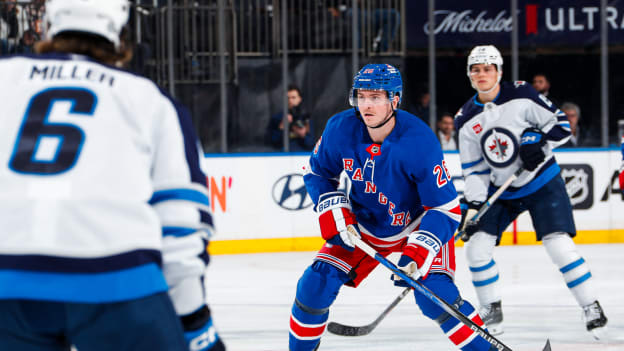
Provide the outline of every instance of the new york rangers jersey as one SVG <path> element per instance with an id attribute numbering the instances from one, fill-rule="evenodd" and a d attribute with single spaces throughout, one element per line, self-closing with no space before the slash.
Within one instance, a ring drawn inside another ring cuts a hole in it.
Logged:
<path id="1" fill-rule="evenodd" d="M 17 56 L 0 59 L 0 95 L 3 99 L 0 134 L 0 237 L 0 299 L 14 298 L 93 303 L 129 300 L 168 290 L 169 285 L 177 312 L 181 314 L 191 313 L 203 304 L 202 278 L 207 261 L 206 244 L 212 225 L 205 180 L 199 164 L 201 153 L 188 112 L 149 80 L 81 56 L 61 54 L 48 54 L 41 56 Z"/>
<path id="2" fill-rule="evenodd" d="M 499 95 L 492 101 L 484 104 L 479 102 L 476 95 L 463 105 L 455 117 L 455 126 L 458 131 L 461 166 L 465 181 L 465 200 L 484 202 L 489 194 L 494 191 L 522 166 L 522 162 L 518 155 L 521 136 L 525 128 L 538 128 L 545 134 L 548 141 L 543 148 L 546 158 L 534 171 L 524 171 L 500 197 L 502 199 L 515 199 L 531 194 L 540 188 L 560 172 L 552 151 L 553 148 L 566 142 L 570 135 L 570 127 L 566 115 L 544 96 L 540 94 L 530 85 L 525 82 L 520 81 L 513 83 L 501 82 Z"/>
<path id="3" fill-rule="evenodd" d="M 427 232 L 444 244 L 450 240 L 460 220 L 459 205 L 456 192 L 445 164 L 439 143 L 432 130 L 418 118 L 402 110 L 396 112 L 396 125 L 380 146 L 370 138 L 366 127 L 356 114 L 355 110 L 351 109 L 337 114 L 330 119 L 310 158 L 310 171 L 304 177 L 307 190 L 316 205 L 321 194 L 336 191 L 341 172 L 345 172 L 351 182 L 349 198 L 360 229 L 364 237 L 379 247 L 388 247 L 394 245 L 415 229 Z"/>

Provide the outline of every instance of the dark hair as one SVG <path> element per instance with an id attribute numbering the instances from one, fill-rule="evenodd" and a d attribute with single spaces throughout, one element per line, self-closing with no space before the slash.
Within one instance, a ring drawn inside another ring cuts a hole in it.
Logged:
<path id="1" fill-rule="evenodd" d="M 40 54 L 43 53 L 53 52 L 72 53 L 88 56 L 100 62 L 112 65 L 124 65 L 132 59 L 132 49 L 127 38 L 127 30 L 124 28 L 121 35 L 120 48 L 117 52 L 113 43 L 100 36 L 83 32 L 71 31 L 62 32 L 55 36 L 50 40 L 42 41 L 35 43 L 35 52 Z"/>
<path id="2" fill-rule="evenodd" d="M 445 116 L 449 116 L 453 119 L 454 119 L 454 115 L 451 113 L 447 111 L 445 111 L 439 115 L 437 120 L 439 121 L 443 121 L 442 120 Z"/>
<path id="3" fill-rule="evenodd" d="M 533 77 L 534 79 L 537 76 L 543 76 L 546 80 L 547 81 L 550 83 L 550 79 L 549 76 L 542 72 L 538 72 L 534 74 Z"/>
<path id="4" fill-rule="evenodd" d="M 287 91 L 293 91 L 293 90 L 297 91 L 297 92 L 302 99 L 303 97 L 303 96 L 300 89 L 297 85 L 293 84 L 289 84 L 287 88 Z"/>

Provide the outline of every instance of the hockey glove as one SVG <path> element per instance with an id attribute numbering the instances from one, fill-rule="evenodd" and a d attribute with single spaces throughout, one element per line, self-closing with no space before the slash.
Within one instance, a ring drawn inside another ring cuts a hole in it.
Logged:
<path id="1" fill-rule="evenodd" d="M 434 259 L 437 255 L 441 247 L 441 243 L 438 238 L 429 233 L 422 231 L 416 231 L 409 234 L 407 242 L 403 249 L 402 255 L 396 265 L 416 281 L 421 277 L 425 279 L 430 269 Z M 395 285 L 407 287 L 407 283 L 398 276 L 393 275 L 392 278 L 395 282 Z"/>
<path id="2" fill-rule="evenodd" d="M 351 239 L 347 230 L 347 226 L 351 225 L 357 229 L 355 216 L 352 211 L 350 203 L 347 197 L 341 192 L 331 192 L 320 195 L 316 211 L 319 213 L 319 220 L 322 237 L 329 243 L 341 246 L 349 251 L 353 251 L 355 247 Z"/>
<path id="3" fill-rule="evenodd" d="M 209 308 L 205 305 L 198 310 L 188 315 L 182 316 L 181 319 L 184 331 L 184 336 L 188 346 L 188 350 L 193 351 L 225 351 L 225 347 L 213 325 Z"/>
<path id="4" fill-rule="evenodd" d="M 519 154 L 523 164 L 523 168 L 530 171 L 535 170 L 540 163 L 545 159 L 545 154 L 542 148 L 546 143 L 546 136 L 542 131 L 536 128 L 528 128 L 523 131 L 521 138 L 521 141 L 519 149 Z"/>
<path id="5" fill-rule="evenodd" d="M 463 231 L 461 238 L 466 243 L 470 238 L 478 229 L 477 222 L 473 220 L 477 213 L 480 208 L 482 207 L 483 203 L 475 201 L 469 202 L 462 198 L 460 201 L 461 205 L 462 218 L 459 227 L 461 231 Z"/>

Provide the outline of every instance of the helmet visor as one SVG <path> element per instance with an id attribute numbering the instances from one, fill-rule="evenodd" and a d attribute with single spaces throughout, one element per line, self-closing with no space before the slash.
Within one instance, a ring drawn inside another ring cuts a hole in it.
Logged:
<path id="1" fill-rule="evenodd" d="M 354 107 L 373 106 L 379 106 L 383 105 L 390 104 L 387 91 L 383 90 L 363 90 L 353 89 L 350 95 L 349 100 L 350 105 Z"/>

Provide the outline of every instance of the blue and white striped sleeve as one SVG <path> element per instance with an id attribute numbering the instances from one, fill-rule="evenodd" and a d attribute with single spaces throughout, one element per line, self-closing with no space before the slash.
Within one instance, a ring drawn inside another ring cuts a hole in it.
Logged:
<path id="1" fill-rule="evenodd" d="M 208 241 L 214 230 L 205 175 L 200 166 L 200 159 L 203 155 L 188 110 L 174 100 L 167 98 L 161 113 L 161 120 L 154 135 L 155 148 L 152 169 L 154 191 L 149 203 L 156 211 L 162 224 L 162 236 L 163 272 L 170 288 L 170 294 L 178 315 L 187 315 L 201 308 L 205 303 L 204 287 L 202 281 L 209 258 L 207 250 Z"/>
<path id="2" fill-rule="evenodd" d="M 544 132 L 551 147 L 554 148 L 567 142 L 571 135 L 570 125 L 566 114 L 544 96 L 528 85 L 525 90 L 527 95 L 533 103 L 529 104 L 527 120 L 533 124 Z"/>
<path id="3" fill-rule="evenodd" d="M 463 176 L 465 181 L 464 198 L 470 202 L 475 201 L 482 202 L 487 199 L 488 187 L 490 180 L 490 169 L 482 154 L 478 140 L 472 138 L 465 124 L 460 131 L 459 136 L 459 142 L 460 158 Z"/>

